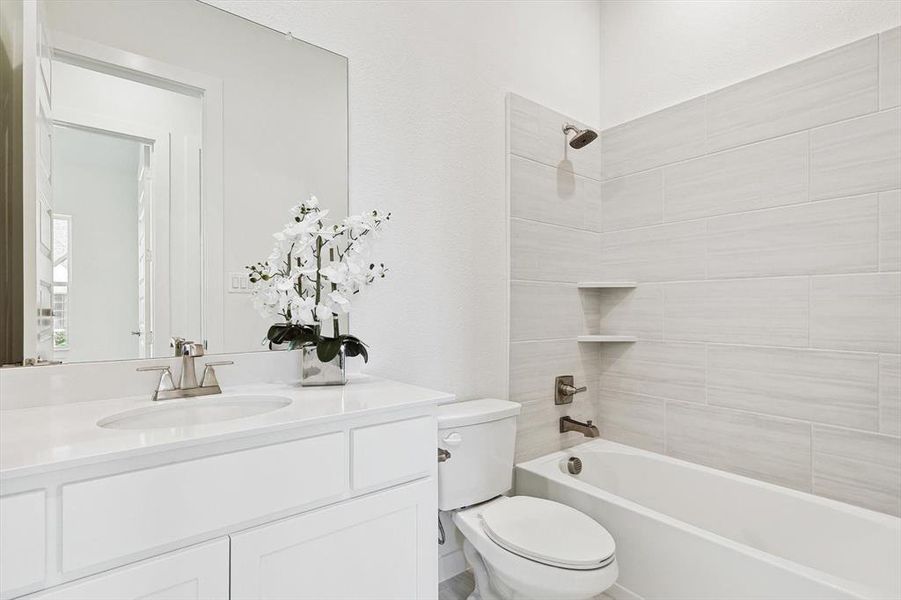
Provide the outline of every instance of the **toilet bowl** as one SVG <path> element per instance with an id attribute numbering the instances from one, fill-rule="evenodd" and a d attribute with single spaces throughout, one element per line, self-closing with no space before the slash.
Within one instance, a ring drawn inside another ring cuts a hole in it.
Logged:
<path id="1" fill-rule="evenodd" d="M 483 504 L 454 513 L 454 522 L 464 536 L 464 553 L 476 579 L 476 589 L 468 600 L 588 600 L 608 589 L 618 578 L 618 566 L 615 559 L 613 539 L 605 529 L 587 516 L 565 505 L 535 498 L 503 496 Z M 494 532 L 485 520 L 485 513 L 503 522 L 510 512 L 515 514 L 503 523 L 508 529 Z M 523 517 L 534 508 L 540 508 L 531 520 Z M 574 515 L 587 520 L 578 523 Z"/>
<path id="2" fill-rule="evenodd" d="M 613 585 L 618 575 L 614 540 L 600 524 L 574 508 L 549 500 L 524 496 L 505 496 L 512 487 L 516 424 L 521 405 L 509 401 L 485 399 L 445 405 L 438 409 L 438 446 L 444 458 L 438 465 L 439 509 L 453 512 L 453 521 L 464 536 L 464 555 L 473 572 L 476 586 L 469 600 L 587 600 L 597 596 Z"/>

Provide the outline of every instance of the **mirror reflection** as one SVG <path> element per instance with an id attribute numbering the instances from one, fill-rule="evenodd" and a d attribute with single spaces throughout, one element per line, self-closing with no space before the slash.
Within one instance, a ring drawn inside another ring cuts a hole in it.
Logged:
<path id="1" fill-rule="evenodd" d="M 15 24 L 4 23 L 4 30 L 34 31 L 35 47 L 20 57 L 10 57 L 3 69 L 23 74 L 16 83 L 24 103 L 34 98 L 36 112 L 22 111 L 21 164 L 15 164 L 14 153 L 4 155 L 4 169 L 22 168 L 23 180 L 6 188 L 6 202 L 19 205 L 5 216 L 16 235 L 5 235 L 2 248 L 13 259 L 3 261 L 2 323 L 0 363 L 69 362 L 171 356 L 170 338 L 183 338 L 205 344 L 207 353 L 261 350 L 268 324 L 252 307 L 244 267 L 267 255 L 289 208 L 313 193 L 338 220 L 347 214 L 347 59 L 194 0 L 100 1 L 57 0 L 27 5 Z M 16 128 L 9 110 L 3 116 L 6 127 Z"/>

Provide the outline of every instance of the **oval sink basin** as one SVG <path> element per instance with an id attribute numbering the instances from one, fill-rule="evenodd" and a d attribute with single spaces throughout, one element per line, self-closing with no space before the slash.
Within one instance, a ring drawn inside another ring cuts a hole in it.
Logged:
<path id="1" fill-rule="evenodd" d="M 286 397 L 266 395 L 249 395 L 178 400 L 177 404 L 156 406 L 126 411 L 98 420 L 97 425 L 103 428 L 136 430 L 141 429 L 176 428 L 187 427 L 243 418 L 267 413 L 290 405 L 293 401 Z"/>

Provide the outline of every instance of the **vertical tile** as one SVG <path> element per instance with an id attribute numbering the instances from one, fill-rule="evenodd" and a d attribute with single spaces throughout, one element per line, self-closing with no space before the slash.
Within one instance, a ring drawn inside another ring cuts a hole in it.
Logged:
<path id="1" fill-rule="evenodd" d="M 705 99 L 701 97 L 665 109 L 612 128 L 602 132 L 603 154 L 602 158 L 603 178 L 609 179 L 697 156 L 704 154 L 705 138 Z"/>
<path id="2" fill-rule="evenodd" d="M 641 284 L 633 289 L 616 289 L 606 290 L 599 295 L 600 331 L 608 334 L 633 335 L 645 340 L 659 340 L 663 338 L 663 293 L 661 285 Z"/>
<path id="3" fill-rule="evenodd" d="M 577 385 L 587 385 L 592 394 L 597 390 L 597 366 L 600 361 L 599 344 L 579 344 L 573 340 L 550 340 L 546 341 L 514 342 L 510 343 L 510 368 L 509 395 L 511 400 L 523 403 L 554 403 L 554 380 L 557 375 L 573 375 Z"/>
<path id="4" fill-rule="evenodd" d="M 702 405 L 674 402 L 668 402 L 666 416 L 666 436 L 667 454 L 679 458 L 804 491 L 810 490 L 810 467 L 811 461 L 810 428 L 808 424 Z"/>
<path id="5" fill-rule="evenodd" d="M 901 275 L 896 273 L 814 277 L 811 281 L 810 308 L 810 347 L 843 350 L 897 353 L 901 350 Z"/>
<path id="6" fill-rule="evenodd" d="M 895 436 L 901 436 L 901 355 L 893 354 L 884 354 L 879 356 L 879 432 Z"/>
<path id="7" fill-rule="evenodd" d="M 808 132 L 803 132 L 789 136 L 699 158 L 667 167 L 665 171 L 665 221 L 676 221 L 806 202 L 808 198 Z"/>
<path id="8" fill-rule="evenodd" d="M 901 108 L 883 112 L 827 126 L 811 131 L 810 194 L 812 200 L 847 196 L 897 188 L 901 187 Z"/>
<path id="9" fill-rule="evenodd" d="M 877 110 L 877 37 L 867 38 L 739 83 L 708 95 L 707 100 L 708 130 L 708 151 L 714 151 L 802 130 L 864 114 Z"/>
<path id="10" fill-rule="evenodd" d="M 597 333 L 599 321 L 599 308 L 597 299 L 591 290 L 580 290 L 573 284 L 515 281 L 511 282 L 510 310 L 511 325 L 510 336 L 512 341 L 571 338 L 586 333 Z"/>
<path id="11" fill-rule="evenodd" d="M 779 278 L 775 279 L 747 279 L 667 284 L 664 288 L 664 332 L 666 340 L 702 341 L 759 345 L 806 346 L 808 342 L 808 282 L 806 278 Z"/>
<path id="12" fill-rule="evenodd" d="M 601 185 L 598 181 L 581 176 L 569 171 L 553 167 L 513 155 L 510 160 L 510 206 L 511 216 L 580 229 L 599 230 L 601 213 Z"/>
<path id="13" fill-rule="evenodd" d="M 900 190 L 879 193 L 879 266 L 881 271 L 896 271 L 901 270 L 901 192 Z"/>
<path id="14" fill-rule="evenodd" d="M 705 381 L 706 359 L 705 345 L 693 343 L 641 341 L 633 344 L 607 344 L 602 347 L 599 384 L 602 389 L 636 393 L 661 398 L 700 402 L 705 402 Z"/>
<path id="15" fill-rule="evenodd" d="M 602 438 L 612 441 L 660 453 L 664 453 L 664 427 L 665 409 L 663 400 L 619 391 L 602 389 L 599 395 L 598 406 L 598 426 Z"/>
<path id="16" fill-rule="evenodd" d="M 877 355 L 798 349 L 719 345 L 708 345 L 708 378 L 707 397 L 710 404 L 771 415 L 872 430 L 877 428 L 877 378 L 878 362 Z"/>
<path id="17" fill-rule="evenodd" d="M 572 149 L 568 144 L 567 139 L 562 130 L 564 124 L 570 123 L 580 128 L 586 127 L 586 125 L 541 105 L 511 93 L 508 102 L 510 152 L 559 169 L 571 171 L 583 176 L 596 179 L 600 179 L 601 163 L 601 141 L 597 140 L 579 150 Z"/>
<path id="18" fill-rule="evenodd" d="M 643 282 L 701 279 L 705 278 L 706 224 L 702 221 L 691 221 L 601 234 L 599 260 L 602 277 L 614 280 L 635 280 Z"/>
<path id="19" fill-rule="evenodd" d="M 896 27 L 879 34 L 880 49 L 879 54 L 879 105 L 880 109 L 890 108 L 901 104 L 901 27 Z"/>
<path id="20" fill-rule="evenodd" d="M 511 279 L 569 282 L 574 283 L 584 280 L 596 280 L 599 273 L 599 268 L 596 260 L 599 234 L 592 232 L 527 221 L 513 218 L 510 222 L 511 268 Z"/>
<path id="21" fill-rule="evenodd" d="M 877 229 L 878 217 L 877 198 L 875 194 L 711 218 L 708 222 L 708 234 L 707 273 L 709 278 L 845 273 L 878 270 L 878 244 L 874 233 Z"/>
<path id="22" fill-rule="evenodd" d="M 817 494 L 901 517 L 901 438 L 822 426 L 813 426 L 813 491 Z"/>
<path id="23" fill-rule="evenodd" d="M 605 182 L 602 187 L 602 212 L 603 218 L 602 231 L 610 231 L 656 224 L 663 222 L 663 173 L 661 169 L 624 177 Z"/>

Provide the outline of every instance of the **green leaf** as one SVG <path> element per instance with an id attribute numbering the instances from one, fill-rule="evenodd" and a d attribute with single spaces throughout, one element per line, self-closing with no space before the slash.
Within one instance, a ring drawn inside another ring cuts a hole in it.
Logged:
<path id="1" fill-rule="evenodd" d="M 364 358 L 364 362 L 368 363 L 368 352 L 364 344 L 358 341 L 349 341 L 344 344 L 345 353 L 347 357 L 352 357 L 360 355 Z"/>
<path id="2" fill-rule="evenodd" d="M 317 356 L 321 362 L 328 362 L 332 360 L 337 356 L 341 349 L 342 345 L 340 338 L 320 338 L 316 346 L 317 352 Z"/>
<path id="3" fill-rule="evenodd" d="M 368 363 L 368 352 L 365 344 L 357 337 L 349 334 L 345 334 L 338 337 L 339 341 L 340 339 L 345 351 L 345 355 L 349 357 L 360 356 L 364 357 L 364 362 Z"/>

